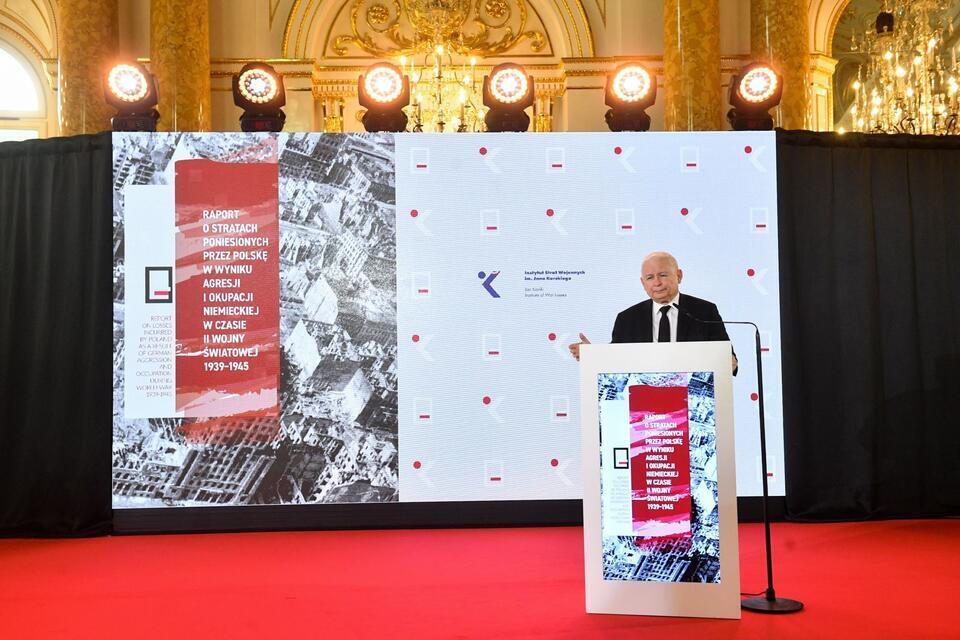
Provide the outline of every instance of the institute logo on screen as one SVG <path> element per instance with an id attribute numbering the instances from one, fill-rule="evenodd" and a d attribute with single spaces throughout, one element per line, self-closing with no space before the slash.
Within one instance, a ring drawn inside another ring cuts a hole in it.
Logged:
<path id="1" fill-rule="evenodd" d="M 164 303 L 172 303 L 173 299 L 173 271 L 172 267 L 166 266 L 149 266 L 145 268 L 145 302 L 149 304 Z"/>
<path id="2" fill-rule="evenodd" d="M 492 298 L 499 298 L 501 297 L 498 291 L 493 286 L 494 280 L 500 275 L 500 271 L 492 271 L 489 273 L 482 271 L 478 272 L 478 278 L 482 281 L 481 285 Z"/>

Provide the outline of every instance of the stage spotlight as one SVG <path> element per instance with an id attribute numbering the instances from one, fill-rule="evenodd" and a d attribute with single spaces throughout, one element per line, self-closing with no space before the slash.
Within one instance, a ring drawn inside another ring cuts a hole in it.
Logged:
<path id="1" fill-rule="evenodd" d="M 613 74 L 608 75 L 605 92 L 605 104 L 610 107 L 605 116 L 605 121 L 611 131 L 648 131 L 651 119 L 644 111 L 655 103 L 657 90 L 656 78 L 650 74 L 646 68 L 636 63 L 627 63 L 617 68 Z"/>
<path id="2" fill-rule="evenodd" d="M 159 114 L 155 109 L 158 99 L 158 92 L 156 79 L 142 64 L 134 62 L 116 64 L 108 72 L 103 81 L 104 94 L 106 102 L 116 109 L 117 113 L 111 120 L 112 131 L 155 131 Z"/>
<path id="3" fill-rule="evenodd" d="M 524 132 L 528 130 L 531 118 L 523 111 L 534 104 L 534 81 L 519 64 L 503 63 L 493 68 L 489 76 L 484 77 L 483 90 L 483 103 L 489 109 L 484 119 L 488 132 Z"/>
<path id="4" fill-rule="evenodd" d="M 731 77 L 730 83 L 729 102 L 732 107 L 726 116 L 734 130 L 773 130 L 773 120 L 768 111 L 779 104 L 783 90 L 782 78 L 771 66 L 761 63 L 751 63 L 742 68 L 737 74 Z"/>
<path id="5" fill-rule="evenodd" d="M 235 105 L 244 110 L 240 118 L 241 130 L 245 132 L 278 132 L 282 130 L 285 122 L 285 114 L 281 109 L 285 104 L 285 91 L 282 76 L 271 65 L 260 62 L 253 62 L 245 65 L 238 74 L 233 74 L 232 87 Z"/>
<path id="6" fill-rule="evenodd" d="M 367 110 L 361 119 L 366 132 L 404 132 L 409 119 L 402 109 L 409 104 L 410 98 L 409 78 L 401 73 L 400 67 L 385 62 L 372 65 L 359 79 L 358 90 L 359 104 Z"/>

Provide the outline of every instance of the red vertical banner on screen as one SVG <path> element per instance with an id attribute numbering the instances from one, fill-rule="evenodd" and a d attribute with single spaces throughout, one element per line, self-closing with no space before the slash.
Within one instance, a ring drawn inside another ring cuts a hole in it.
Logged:
<path id="1" fill-rule="evenodd" d="M 176 409 L 186 417 L 234 416 L 247 414 L 276 415 L 279 368 L 279 270 L 278 165 L 274 163 L 224 163 L 207 160 L 182 160 L 175 164 L 176 234 Z"/>
<path id="2" fill-rule="evenodd" d="M 688 405 L 688 390 L 686 386 L 672 386 L 662 387 L 643 385 L 629 386 L 629 406 L 631 445 L 630 456 L 633 532 L 639 536 L 650 537 L 691 535 L 690 465 Z"/>

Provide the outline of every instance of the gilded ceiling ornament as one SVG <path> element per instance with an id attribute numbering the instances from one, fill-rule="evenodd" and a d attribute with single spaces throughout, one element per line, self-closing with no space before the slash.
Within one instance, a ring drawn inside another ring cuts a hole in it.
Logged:
<path id="1" fill-rule="evenodd" d="M 408 56 L 431 51 L 440 46 L 453 53 L 470 56 L 489 56 L 506 52 L 525 39 L 534 51 L 542 50 L 547 40 L 541 31 L 526 30 L 527 12 L 526 0 L 413 0 L 363 0 L 353 0 L 350 16 L 352 33 L 335 36 L 332 49 L 339 56 L 347 55 L 349 46 L 353 45 L 376 57 Z"/>
<path id="2" fill-rule="evenodd" d="M 382 4 L 376 4 L 371 6 L 367 13 L 367 18 L 371 26 L 381 26 L 387 22 L 390 17 L 390 13 L 386 6 Z"/>
<path id="3" fill-rule="evenodd" d="M 508 15 L 510 10 L 506 0 L 487 0 L 484 6 L 486 13 L 491 17 L 495 19 L 501 19 Z"/>

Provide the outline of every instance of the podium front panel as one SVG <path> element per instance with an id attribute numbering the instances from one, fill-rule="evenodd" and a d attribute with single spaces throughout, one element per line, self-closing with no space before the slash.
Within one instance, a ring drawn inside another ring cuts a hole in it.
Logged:
<path id="1" fill-rule="evenodd" d="M 740 618 L 739 579 L 730 346 L 728 342 L 586 345 L 581 350 L 582 440 L 584 480 L 584 533 L 586 604 L 588 613 L 605 613 Z"/>

